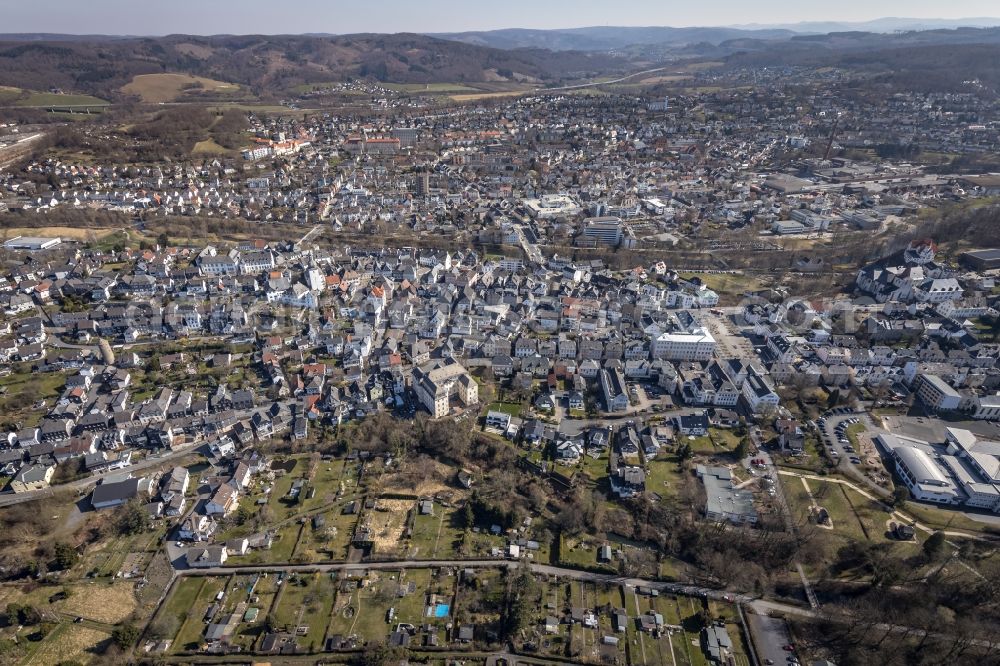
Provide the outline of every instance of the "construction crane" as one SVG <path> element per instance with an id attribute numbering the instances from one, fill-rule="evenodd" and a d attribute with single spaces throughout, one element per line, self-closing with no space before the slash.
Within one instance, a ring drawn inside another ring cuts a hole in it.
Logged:
<path id="1" fill-rule="evenodd" d="M 829 159 L 841 115 L 841 113 L 837 112 L 824 155 L 824 161 Z"/>

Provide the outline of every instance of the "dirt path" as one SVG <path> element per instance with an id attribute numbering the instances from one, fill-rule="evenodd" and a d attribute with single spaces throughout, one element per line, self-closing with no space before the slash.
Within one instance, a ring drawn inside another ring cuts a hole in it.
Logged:
<path id="1" fill-rule="evenodd" d="M 800 478 L 803 486 L 806 492 L 813 509 L 819 509 L 820 507 L 816 501 L 805 478 Z M 817 526 L 823 529 L 834 530 L 832 518 L 827 512 L 827 523 L 816 523 Z"/>
<path id="2" fill-rule="evenodd" d="M 642 663 L 644 664 L 648 663 L 645 649 L 643 631 L 639 630 L 637 633 L 639 638 L 639 640 L 642 656 Z M 633 588 L 633 592 L 637 613 L 641 610 L 640 608 L 638 596 L 637 592 Z"/>
<path id="3" fill-rule="evenodd" d="M 886 506 L 881 499 L 876 497 L 869 492 L 848 481 L 841 479 L 799 473 L 782 469 L 777 472 L 781 475 L 839 484 L 846 486 L 870 500 Z M 922 524 L 911 517 L 897 510 L 893 510 L 890 515 L 898 520 L 909 524 L 915 528 L 930 534 L 938 530 Z M 983 536 L 961 531 L 948 530 L 942 532 L 947 536 L 970 539 L 980 541 L 991 541 Z"/>
<path id="4" fill-rule="evenodd" d="M 441 534 L 443 527 L 444 516 L 444 512 L 442 511 L 437 532 L 434 546 L 433 551 L 431 554 L 432 557 L 437 557 L 438 550 L 440 539 Z"/>

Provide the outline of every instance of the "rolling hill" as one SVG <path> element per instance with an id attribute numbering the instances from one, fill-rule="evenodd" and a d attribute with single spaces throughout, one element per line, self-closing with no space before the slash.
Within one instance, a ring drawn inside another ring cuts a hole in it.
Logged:
<path id="1" fill-rule="evenodd" d="M 541 48 L 553 50 L 610 51 L 638 45 L 682 46 L 692 44 L 705 43 L 715 45 L 725 41 L 739 38 L 768 39 L 787 39 L 798 33 L 790 30 L 765 28 L 757 29 L 743 29 L 720 27 L 630 27 L 597 26 L 554 30 L 516 29 L 431 34 L 431 36 L 465 43 L 504 49 Z"/>
<path id="2" fill-rule="evenodd" d="M 259 35 L 202 37 L 186 35 L 146 38 L 9 41 L 0 43 L 0 85 L 46 90 L 53 87 L 115 99 L 123 99 L 122 88 L 139 76 L 169 73 L 184 74 L 245 86 L 258 96 L 276 95 L 302 84 L 365 77 L 392 83 L 475 82 L 522 78 L 551 82 L 620 71 L 628 67 L 628 60 L 601 54 L 535 49 L 504 50 L 406 33 L 390 35 L 365 34 L 338 36 L 269 36 Z"/>

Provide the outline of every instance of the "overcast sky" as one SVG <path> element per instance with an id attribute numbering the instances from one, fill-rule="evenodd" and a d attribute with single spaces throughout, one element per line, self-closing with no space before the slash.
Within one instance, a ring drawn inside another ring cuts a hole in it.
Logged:
<path id="1" fill-rule="evenodd" d="M 642 25 L 697 26 L 760 23 L 770 24 L 820 20 L 861 21 L 890 16 L 929 18 L 987 17 L 1000 15 L 1000 3 L 994 0 L 839 0 L 835 2 L 812 2 L 808 0 L 629 0 L 502 0 L 496 3 L 479 0 L 21 0 L 0 0 L 0 32 L 31 32 L 158 35 L 174 33 L 198 34 L 408 32 L 437 32 L 517 27 L 538 28 L 560 28 L 599 25 Z"/>

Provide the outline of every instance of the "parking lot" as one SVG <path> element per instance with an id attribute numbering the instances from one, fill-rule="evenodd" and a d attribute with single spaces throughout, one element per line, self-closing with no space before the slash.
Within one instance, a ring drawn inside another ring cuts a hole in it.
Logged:
<path id="1" fill-rule="evenodd" d="M 706 310 L 698 310 L 695 315 L 696 320 L 704 326 L 716 340 L 718 347 L 718 353 L 723 357 L 751 357 L 755 355 L 752 343 L 733 322 L 729 316 Z"/>
<path id="2" fill-rule="evenodd" d="M 764 616 L 756 614 L 748 614 L 747 619 L 760 664 L 788 664 L 792 653 L 784 648 L 790 644 L 790 638 L 786 624 L 783 619 Z"/>
<path id="3" fill-rule="evenodd" d="M 848 430 L 852 429 L 852 426 L 861 425 L 867 429 L 870 425 L 864 415 L 850 414 L 834 414 L 827 417 L 821 417 L 817 422 L 824 434 L 824 443 L 830 456 L 841 461 L 854 465 L 862 465 L 861 457 L 862 452 L 856 450 L 848 435 Z"/>
<path id="4" fill-rule="evenodd" d="M 830 458 L 835 461 L 840 469 L 872 490 L 884 496 L 888 495 L 888 480 L 891 475 L 885 468 L 880 453 L 874 445 L 872 438 L 880 431 L 866 412 L 856 412 L 852 409 L 844 407 L 829 411 L 817 420 L 817 425 L 821 432 L 821 442 Z M 857 446 L 851 441 L 851 434 L 854 435 Z"/>

